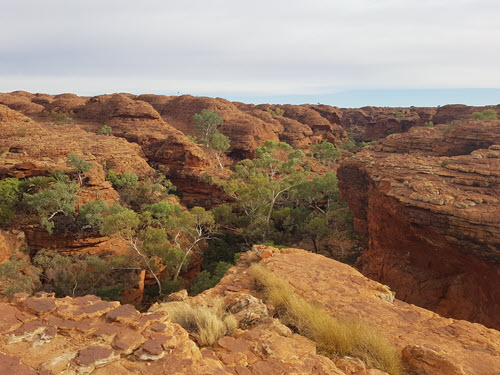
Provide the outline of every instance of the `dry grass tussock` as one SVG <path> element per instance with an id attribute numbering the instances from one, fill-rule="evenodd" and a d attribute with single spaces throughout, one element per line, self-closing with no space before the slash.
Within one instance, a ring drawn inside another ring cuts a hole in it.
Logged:
<path id="1" fill-rule="evenodd" d="M 255 287 L 263 293 L 265 301 L 275 307 L 279 318 L 283 323 L 294 329 L 299 333 L 315 342 L 319 354 L 324 355 L 334 360 L 346 356 L 357 357 L 364 361 L 369 368 L 376 368 L 393 375 L 399 375 L 402 371 L 401 357 L 399 351 L 382 335 L 374 329 L 359 321 L 343 321 L 330 316 L 326 310 L 313 305 L 295 293 L 292 287 L 284 280 L 274 275 L 261 265 L 253 265 L 250 271 L 254 281 Z"/>
<path id="2" fill-rule="evenodd" d="M 180 302 L 171 302 L 162 304 L 159 309 L 168 313 L 171 321 L 180 325 L 189 332 L 198 335 L 202 346 L 210 346 L 222 337 L 230 333 L 237 328 L 238 324 L 237 320 L 231 313 L 227 312 L 222 298 L 218 298 L 214 300 L 213 306 L 195 305 L 189 302 L 184 301 Z"/>

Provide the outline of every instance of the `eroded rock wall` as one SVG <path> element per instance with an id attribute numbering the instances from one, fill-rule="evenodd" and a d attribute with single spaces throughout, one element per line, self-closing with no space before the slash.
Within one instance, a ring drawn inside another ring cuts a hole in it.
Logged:
<path id="1" fill-rule="evenodd" d="M 363 274 L 390 286 L 400 299 L 435 311 L 442 315 L 481 323 L 494 328 L 500 328 L 500 250 L 500 121 L 470 121 L 457 124 L 452 128 L 446 125 L 430 128 L 416 128 L 405 134 L 392 135 L 378 144 L 357 154 L 343 163 L 338 171 L 340 192 L 353 211 L 357 230 L 369 235 L 369 248 L 358 262 Z"/>

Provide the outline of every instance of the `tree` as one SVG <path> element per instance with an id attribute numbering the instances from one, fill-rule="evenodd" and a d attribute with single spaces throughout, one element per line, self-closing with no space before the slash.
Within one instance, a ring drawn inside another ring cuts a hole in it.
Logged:
<path id="1" fill-rule="evenodd" d="M 304 231 L 308 237 L 312 240 L 314 247 L 316 253 L 318 253 L 319 248 L 318 247 L 318 242 L 329 234 L 330 230 L 328 226 L 327 222 L 324 216 L 320 216 L 312 215 L 312 217 L 308 223 L 304 227 Z"/>
<path id="2" fill-rule="evenodd" d="M 71 153 L 67 155 L 67 159 L 66 163 L 69 167 L 73 168 L 73 170 L 78 176 L 80 184 L 81 186 L 83 183 L 83 178 L 86 172 L 87 173 L 92 168 L 93 164 L 92 162 L 88 162 L 73 153 Z"/>
<path id="3" fill-rule="evenodd" d="M 206 146 L 208 148 L 212 149 L 221 169 L 225 168 L 224 167 L 221 161 L 221 155 L 230 148 L 230 141 L 228 137 L 219 132 L 218 127 L 224 123 L 224 120 L 218 115 L 217 111 L 212 111 L 204 110 L 199 114 L 194 114 L 195 129 L 202 141 Z"/>
<path id="4" fill-rule="evenodd" d="M 75 195 L 79 190 L 77 186 L 74 182 L 67 183 L 61 182 L 56 182 L 49 187 L 34 194 L 24 194 L 24 202 L 39 214 L 42 226 L 50 233 L 52 233 L 54 226 L 53 218 L 60 213 L 66 216 L 74 214 L 75 210 L 75 201 L 79 198 Z"/>
<path id="5" fill-rule="evenodd" d="M 330 210 L 330 205 L 332 201 L 340 201 L 340 196 L 338 186 L 338 180 L 334 172 L 329 172 L 322 176 L 317 176 L 313 178 L 313 180 L 303 182 L 297 185 L 293 190 L 294 196 L 298 201 L 305 202 L 312 208 L 320 213 L 325 214 Z"/>
<path id="6" fill-rule="evenodd" d="M 198 114 L 194 114 L 194 126 L 195 130 L 199 135 L 205 142 L 209 143 L 212 137 L 218 130 L 218 126 L 222 125 L 225 121 L 218 115 L 218 111 L 212 110 L 214 111 L 204 110 Z"/>
<path id="7" fill-rule="evenodd" d="M 98 135 L 105 135 L 107 136 L 112 135 L 112 129 L 111 127 L 107 125 L 103 125 L 97 132 Z"/>
<path id="8" fill-rule="evenodd" d="M 138 177 L 136 174 L 126 171 L 122 174 L 119 174 L 112 170 L 108 172 L 107 180 L 110 181 L 115 189 L 136 189 L 138 184 Z"/>
<path id="9" fill-rule="evenodd" d="M 324 139 L 321 144 L 314 145 L 311 147 L 311 151 L 314 157 L 321 163 L 327 166 L 331 166 L 332 163 L 335 163 L 338 158 L 341 154 L 341 151 L 338 149 L 331 143 Z"/>
<path id="10" fill-rule="evenodd" d="M 224 167 L 221 161 L 221 158 L 222 154 L 226 152 L 230 147 L 230 141 L 228 137 L 218 132 L 216 132 L 212 137 L 211 141 L 209 145 L 214 151 L 217 160 L 221 169 L 225 168 Z"/>
<path id="11" fill-rule="evenodd" d="M 129 209 L 124 209 L 119 212 L 109 215 L 104 218 L 103 224 L 101 230 L 101 234 L 109 236 L 109 235 L 118 234 L 120 238 L 127 242 L 130 248 L 142 261 L 142 263 L 153 277 L 158 285 L 159 289 L 159 294 L 161 294 L 161 283 L 153 264 L 154 258 L 149 256 L 142 246 L 147 238 L 148 233 L 143 230 L 147 228 L 147 224 L 143 222 L 146 218 Z M 169 244 L 165 243 L 166 248 Z"/>
<path id="12" fill-rule="evenodd" d="M 178 230 L 174 240 L 176 245 L 184 249 L 184 256 L 183 260 L 179 265 L 173 279 L 176 281 L 182 269 L 183 264 L 187 261 L 189 255 L 201 241 L 211 240 L 217 227 L 212 212 L 208 211 L 201 207 L 193 207 L 190 212 L 186 211 L 177 216 L 173 226 Z M 181 246 L 181 242 L 180 237 L 182 233 L 186 239 L 184 246 Z"/>
<path id="13" fill-rule="evenodd" d="M 226 185 L 226 190 L 240 205 L 247 215 L 254 217 L 265 211 L 266 223 L 270 221 L 271 215 L 276 204 L 287 199 L 286 193 L 305 180 L 305 172 L 299 168 L 305 155 L 301 150 L 293 150 L 291 146 L 284 142 L 266 141 L 263 145 L 256 148 L 256 153 L 258 157 L 252 160 L 247 159 L 237 164 L 230 183 Z"/>

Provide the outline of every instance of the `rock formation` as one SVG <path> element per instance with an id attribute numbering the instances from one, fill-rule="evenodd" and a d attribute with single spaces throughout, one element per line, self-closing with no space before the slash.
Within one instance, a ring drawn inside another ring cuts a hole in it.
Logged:
<path id="1" fill-rule="evenodd" d="M 404 134 L 395 134 L 345 161 L 338 170 L 339 184 L 342 196 L 348 203 L 354 216 L 357 229 L 369 235 L 369 248 L 359 261 L 362 272 L 369 277 L 391 286 L 400 299 L 432 310 L 444 316 L 465 319 L 498 329 L 500 325 L 500 291 L 496 286 L 500 285 L 500 121 L 466 121 L 429 128 L 415 128 Z"/>
<path id="2" fill-rule="evenodd" d="M 292 285 L 296 293 L 319 305 L 335 316 L 362 320 L 387 336 L 401 350 L 406 368 L 404 373 L 411 375 L 465 375 L 495 375 L 500 367 L 500 332 L 467 322 L 443 318 L 434 313 L 395 299 L 389 288 L 366 278 L 347 265 L 302 250 L 292 249 L 278 249 L 260 246 L 242 256 L 238 265 L 229 270 L 219 285 L 194 298 L 195 303 L 211 305 L 216 297 L 223 297 L 226 304 L 239 320 L 239 328 L 230 336 L 221 337 L 212 347 L 201 348 L 195 344 L 195 338 L 178 325 L 171 322 L 160 304 L 152 306 L 147 313 L 139 313 L 132 306 L 103 301 L 93 296 L 59 299 L 42 292 L 31 298 L 19 293 L 11 303 L 0 303 L 0 373 L 31 374 L 68 374 L 81 373 L 104 374 L 259 374 L 263 375 L 290 374 L 384 375 L 382 371 L 366 368 L 364 364 L 354 358 L 343 358 L 333 361 L 316 353 L 315 345 L 307 339 L 294 333 L 271 316 L 272 307 L 262 303 L 257 292 L 253 289 L 247 269 L 252 263 L 259 262 Z M 177 294 L 171 298 L 185 299 L 187 295 Z"/>

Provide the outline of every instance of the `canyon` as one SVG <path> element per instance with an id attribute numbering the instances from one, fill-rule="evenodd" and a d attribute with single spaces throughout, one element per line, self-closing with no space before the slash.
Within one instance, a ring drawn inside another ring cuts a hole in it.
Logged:
<path id="1" fill-rule="evenodd" d="M 118 94 L 83 97 L 72 94 L 50 95 L 18 91 L 0 95 L 0 179 L 44 176 L 56 171 L 70 171 L 64 160 L 68 152 L 84 155 L 93 165 L 79 194 L 78 207 L 88 201 L 101 198 L 110 205 L 118 201 L 120 196 L 107 179 L 106 170 L 134 173 L 142 179 L 153 175 L 157 169 L 166 175 L 182 194 L 179 204 L 188 207 L 199 205 L 209 208 L 233 200 L 216 181 L 229 179 L 229 168 L 221 169 L 208 149 L 191 138 L 195 135 L 193 114 L 213 109 L 225 120 L 219 131 L 230 139 L 231 147 L 223 158 L 226 165 L 257 156 L 254 150 L 268 140 L 283 141 L 304 152 L 325 140 L 339 147 L 356 141 L 355 149 L 343 149 L 340 159 L 331 167 L 338 175 L 340 194 L 354 216 L 354 228 L 367 240 L 367 248 L 354 267 L 303 250 L 257 246 L 242 255 L 217 286 L 187 300 L 209 305 L 220 296 L 239 319 L 239 328 L 233 336 L 220 339 L 213 347 L 199 348 L 183 328 L 171 322 L 158 305 L 140 313 L 125 303 L 140 303 L 145 281 L 144 273 L 136 289 L 129 289 L 123 303 L 102 301 L 96 296 L 56 298 L 48 292 L 32 296 L 17 294 L 12 300 L 0 302 L 1 313 L 0 373 L 45 374 L 173 373 L 268 374 L 298 373 L 378 375 L 382 373 L 350 358 L 331 360 L 317 353 L 314 344 L 273 318 L 272 307 L 264 305 L 248 276 L 249 265 L 258 262 L 288 281 L 298 294 L 338 317 L 360 318 L 388 336 L 401 352 L 410 375 L 496 375 L 500 366 L 500 200 L 500 120 L 474 120 L 473 113 L 489 109 L 500 113 L 496 106 L 474 107 L 450 104 L 437 108 L 393 108 L 369 107 L 350 109 L 317 104 L 291 105 L 255 105 L 208 97 Z M 34 252 L 48 247 L 64 254 L 123 254 L 128 246 L 121 239 L 90 234 L 48 233 L 29 221 L 0 230 L 0 264 L 24 246 Z M 202 259 L 198 253 L 183 275 L 190 280 L 199 273 Z M 72 113 L 72 123 L 55 125 L 48 115 L 52 112 Z M 323 174 L 328 169 L 318 163 L 310 165 L 313 173 Z M 112 128 L 112 136 L 96 134 L 104 124 Z M 248 326 L 250 316 L 257 318 Z M 374 143 L 360 147 L 361 142 Z"/>

